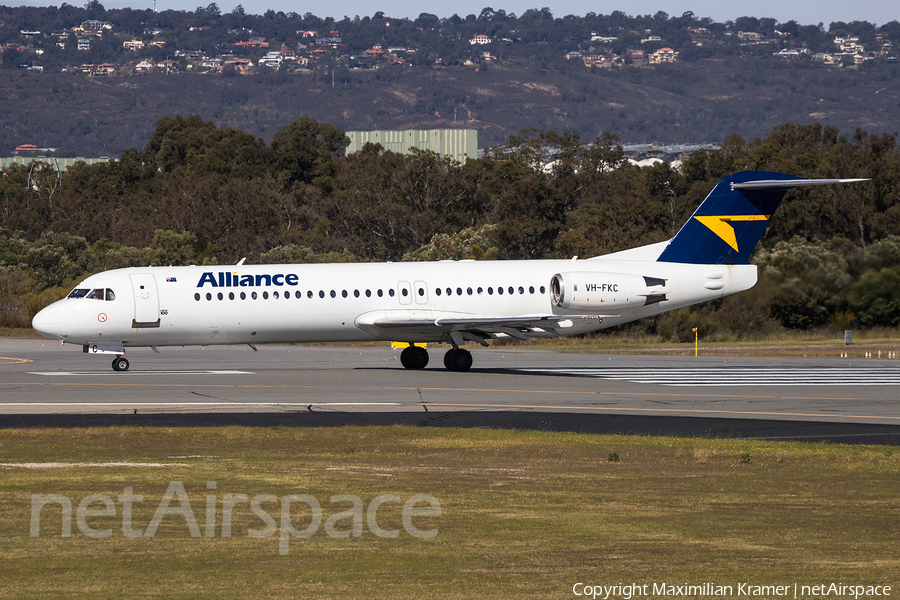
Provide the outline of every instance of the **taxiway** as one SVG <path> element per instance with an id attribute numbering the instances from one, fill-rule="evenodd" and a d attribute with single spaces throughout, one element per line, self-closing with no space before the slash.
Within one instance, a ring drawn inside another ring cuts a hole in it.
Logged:
<path id="1" fill-rule="evenodd" d="M 506 348 L 473 350 L 476 365 L 467 373 L 448 372 L 440 365 L 444 347 L 431 348 L 431 369 L 408 371 L 399 365 L 399 352 L 386 348 L 353 348 L 293 346 L 262 346 L 257 353 L 246 347 L 163 348 L 158 355 L 147 349 L 128 350 L 132 370 L 119 374 L 110 368 L 111 357 L 85 355 L 77 348 L 47 341 L 0 339 L 0 423 L 4 426 L 57 425 L 91 422 L 157 422 L 316 425 L 401 422 L 455 425 L 534 427 L 583 431 L 706 434 L 900 444 L 900 360 L 851 360 L 812 358 L 655 357 L 564 353 Z"/>

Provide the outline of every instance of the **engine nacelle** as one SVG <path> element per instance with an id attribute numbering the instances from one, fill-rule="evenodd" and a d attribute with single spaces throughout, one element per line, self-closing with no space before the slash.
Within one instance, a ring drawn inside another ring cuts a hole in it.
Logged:
<path id="1" fill-rule="evenodd" d="M 554 275 L 550 283 L 551 301 L 557 306 L 564 309 L 590 312 L 595 313 L 639 307 L 657 303 L 667 299 L 668 290 L 663 279 L 630 274 L 593 272 L 567 272 Z"/>

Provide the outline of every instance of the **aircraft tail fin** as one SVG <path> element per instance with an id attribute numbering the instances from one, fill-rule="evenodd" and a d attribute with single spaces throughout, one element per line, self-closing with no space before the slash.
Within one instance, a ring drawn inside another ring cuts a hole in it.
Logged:
<path id="1" fill-rule="evenodd" d="M 864 179 L 807 179 L 779 173 L 759 171 L 744 171 L 723 178 L 669 243 L 657 260 L 661 262 L 700 264 L 749 264 L 750 256 L 766 229 L 768 221 L 781 202 L 788 190 L 798 187 L 856 182 Z"/>

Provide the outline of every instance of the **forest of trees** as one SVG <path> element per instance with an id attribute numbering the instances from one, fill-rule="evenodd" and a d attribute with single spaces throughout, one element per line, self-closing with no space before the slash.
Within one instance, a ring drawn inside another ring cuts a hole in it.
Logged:
<path id="1" fill-rule="evenodd" d="M 428 151 L 402 156 L 372 145 L 345 157 L 347 139 L 339 128 L 304 117 L 278 130 L 269 145 L 252 135 L 193 117 L 161 119 L 147 145 L 106 164 L 77 165 L 58 179 L 53 169 L 11 168 L 0 181 L 0 326 L 27 326 L 36 310 L 66 293 L 76 280 L 92 272 L 127 266 L 251 262 L 317 262 L 590 257 L 670 238 L 720 178 L 738 170 L 759 169 L 817 178 L 868 178 L 861 184 L 795 190 L 786 197 L 753 259 L 761 268 L 761 282 L 750 292 L 650 320 L 639 325 L 668 339 L 683 339 L 695 325 L 706 335 L 753 337 L 780 328 L 897 327 L 900 323 L 900 236 L 900 152 L 895 135 L 871 135 L 859 130 L 847 138 L 832 126 L 784 124 L 751 143 L 732 134 L 718 151 L 693 153 L 675 170 L 666 162 L 642 169 L 627 164 L 615 134 L 583 141 L 578 134 L 528 130 L 462 165 Z"/>

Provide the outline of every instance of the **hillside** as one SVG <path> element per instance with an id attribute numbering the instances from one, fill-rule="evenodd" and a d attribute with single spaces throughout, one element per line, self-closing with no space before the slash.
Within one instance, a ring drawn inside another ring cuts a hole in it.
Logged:
<path id="1" fill-rule="evenodd" d="M 8 155 L 17 144 L 59 148 L 58 156 L 118 156 L 126 148 L 143 148 L 157 120 L 166 116 L 198 114 L 220 126 L 231 126 L 269 141 L 276 130 L 304 115 L 346 130 L 466 127 L 478 129 L 481 147 L 498 144 L 525 128 L 580 132 L 583 138 L 592 139 L 605 130 L 617 133 L 623 142 L 721 141 L 733 131 L 748 139 L 765 136 L 776 124 L 820 121 L 837 127 L 847 135 L 859 127 L 871 133 L 893 132 L 900 128 L 900 65 L 880 64 L 864 70 L 825 68 L 819 65 L 766 58 L 734 58 L 618 70 L 587 69 L 578 63 L 551 70 L 525 66 L 490 65 L 485 71 L 464 67 L 430 68 L 391 66 L 375 71 L 337 71 L 333 88 L 330 74 L 287 74 L 276 72 L 242 76 L 185 74 L 97 78 L 78 75 L 6 71 L 0 82 L 0 154 Z"/>

